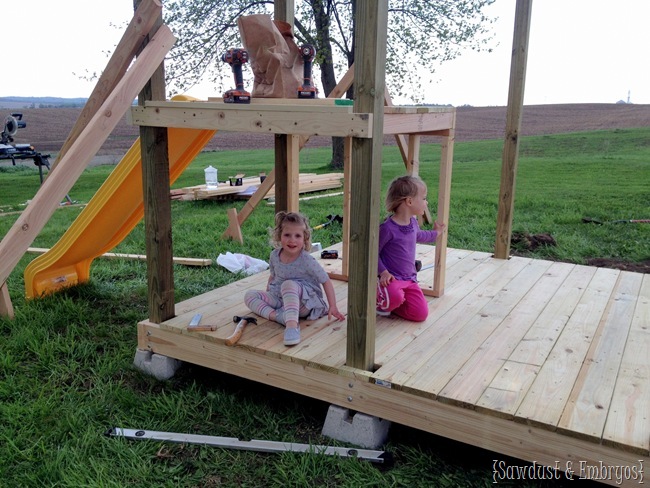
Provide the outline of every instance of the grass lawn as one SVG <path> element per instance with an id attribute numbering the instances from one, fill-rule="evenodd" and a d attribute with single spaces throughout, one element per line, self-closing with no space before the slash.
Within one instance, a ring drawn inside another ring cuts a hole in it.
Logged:
<path id="1" fill-rule="evenodd" d="M 188 445 L 126 440 L 102 435 L 110 426 L 253 439 L 342 445 L 319 435 L 329 405 L 318 401 L 192 365 L 185 365 L 171 381 L 158 381 L 133 369 L 137 322 L 147 317 L 146 264 L 142 262 L 98 259 L 93 264 L 90 282 L 42 299 L 25 301 L 23 271 L 34 255 L 26 254 L 9 278 L 8 285 L 16 315 L 14 320 L 0 318 L 0 486 L 16 487 L 141 486 L 199 487 L 212 486 L 342 486 L 469 487 L 493 485 L 493 462 L 505 460 L 508 465 L 527 464 L 394 424 L 386 447 L 396 461 L 390 468 L 356 460 L 290 453 L 270 454 Z M 643 128 L 522 138 L 512 230 L 520 236 L 550 235 L 557 244 L 530 249 L 521 241 L 512 251 L 541 258 L 587 264 L 592 257 L 640 265 L 650 260 L 650 223 L 610 223 L 615 220 L 650 219 L 650 129 Z M 494 250 L 502 141 L 456 143 L 453 172 L 449 237 L 449 247 L 485 251 Z M 243 226 L 244 246 L 220 238 L 227 226 L 227 208 L 242 208 L 244 201 L 173 201 L 174 256 L 214 259 L 226 251 L 241 252 L 267 261 L 270 250 L 268 229 L 273 223 L 273 206 L 261 204 Z M 273 167 L 273 151 L 203 152 L 174 184 L 175 188 L 203 183 L 203 169 L 210 164 L 218 169 L 221 180 L 234 173 L 256 175 Z M 0 171 L 0 237 L 8 232 L 23 207 L 39 188 L 37 168 L 1 166 Z M 183 300 L 240 278 L 215 264 L 206 268 L 175 266 L 176 301 Z M 59 208 L 33 243 L 34 247 L 52 247 L 82 210 L 77 206 Z M 87 202 L 114 167 L 100 166 L 87 169 L 69 193 L 73 200 Z M 313 226 L 326 222 L 329 214 L 342 213 L 342 196 L 301 201 L 301 208 Z M 429 185 L 430 205 L 436 202 L 439 146 L 422 146 L 421 174 Z M 301 172 L 328 173 L 329 149 L 306 148 L 301 155 Z M 397 147 L 385 147 L 382 169 L 383 191 L 393 177 L 405 173 Z M 140 223 L 113 252 L 144 254 L 144 225 Z M 333 224 L 314 232 L 313 239 L 326 247 L 341 240 L 341 225 Z M 577 481 L 516 481 L 506 486 L 574 486 Z M 584 218 L 599 220 L 602 224 L 583 222 Z"/>

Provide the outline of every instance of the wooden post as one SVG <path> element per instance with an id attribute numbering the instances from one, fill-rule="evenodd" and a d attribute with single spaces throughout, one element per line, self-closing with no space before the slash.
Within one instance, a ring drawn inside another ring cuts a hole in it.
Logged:
<path id="1" fill-rule="evenodd" d="M 275 185 L 275 212 L 285 211 L 289 208 L 288 197 L 288 186 L 289 188 L 287 163 L 288 155 L 288 134 L 275 134 L 275 156 L 274 163 Z"/>
<path id="2" fill-rule="evenodd" d="M 300 135 L 287 135 L 287 189 L 288 193 L 287 206 L 287 210 L 291 212 L 299 212 L 299 186 L 300 175 L 299 171 L 300 143 Z"/>
<path id="3" fill-rule="evenodd" d="M 352 147 L 351 189 L 350 202 L 354 210 L 350 217 L 350 273 L 348 291 L 348 307 L 347 366 L 371 371 L 374 365 L 375 345 L 377 266 L 381 184 L 381 166 L 383 143 L 383 123 L 388 0 L 358 0 L 356 5 L 355 60 L 354 82 L 355 92 L 354 113 L 370 113 L 372 118 L 372 139 L 354 139 Z"/>
<path id="4" fill-rule="evenodd" d="M 439 181 L 438 196 L 437 221 L 445 225 L 444 230 L 439 233 L 436 241 L 435 256 L 434 277 L 432 294 L 436 297 L 441 297 L 444 293 L 444 286 L 445 282 L 447 246 L 449 218 L 453 156 L 453 152 L 455 133 L 455 129 L 450 129 L 442 145 L 441 152 L 441 160 Z M 454 119 L 453 127 L 455 127 L 455 112 Z"/>
<path id="5" fill-rule="evenodd" d="M 285 134 L 275 134 L 275 163 L 274 167 L 275 183 L 275 212 L 284 211 L 288 211 L 291 206 L 290 201 L 291 182 L 290 181 L 291 176 L 288 170 L 288 159 L 290 156 L 290 151 L 288 137 L 292 137 Z M 294 0 L 276 0 L 274 3 L 274 19 L 286 22 L 290 24 L 293 32 L 294 15 Z"/>
<path id="6" fill-rule="evenodd" d="M 531 18 L 532 0 L 517 0 L 515 18 L 507 113 L 504 146 L 503 151 L 496 234 L 495 257 L 501 259 L 507 259 L 509 255 L 512 230 L 512 221 L 514 210 L 514 204 L 519 145 L 519 138 L 521 126 L 529 36 Z"/>
<path id="7" fill-rule="evenodd" d="M 351 180 L 352 148 L 352 138 L 347 136 L 344 140 L 344 154 L 343 207 L 342 240 L 342 263 L 341 274 L 347 281 L 349 278 L 349 249 L 350 227 L 350 217 L 351 213 L 350 208 Z"/>
<path id="8" fill-rule="evenodd" d="M 160 323 L 174 316 L 174 305 L 173 260 L 170 189 L 168 142 L 167 128 L 141 126 L 140 133 L 144 213 L 148 284 L 148 298 L 149 318 L 151 322 Z M 166 100 L 164 73 L 164 62 L 160 64 L 138 96 L 138 102 L 141 106 L 148 100 Z M 163 25 L 162 12 L 156 21 L 152 30 L 152 35 Z M 141 0 L 134 0 L 134 6 L 137 7 Z M 148 38 L 142 45 L 147 44 Z"/>

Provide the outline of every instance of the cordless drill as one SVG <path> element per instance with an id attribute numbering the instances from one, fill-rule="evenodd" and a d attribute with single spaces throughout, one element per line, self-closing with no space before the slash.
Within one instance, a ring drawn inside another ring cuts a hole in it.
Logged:
<path id="1" fill-rule="evenodd" d="M 249 91 L 244 90 L 242 70 L 242 65 L 249 61 L 248 51 L 241 48 L 232 48 L 222 55 L 222 61 L 226 62 L 232 66 L 236 87 L 237 88 L 229 90 L 224 93 L 223 98 L 225 103 L 242 103 L 249 104 L 251 99 L 251 95 Z"/>
<path id="2" fill-rule="evenodd" d="M 312 82 L 312 65 L 316 52 L 315 47 L 310 44 L 305 44 L 300 47 L 300 52 L 304 61 L 303 84 L 298 89 L 298 99 L 311 99 L 316 98 L 317 89 Z"/>

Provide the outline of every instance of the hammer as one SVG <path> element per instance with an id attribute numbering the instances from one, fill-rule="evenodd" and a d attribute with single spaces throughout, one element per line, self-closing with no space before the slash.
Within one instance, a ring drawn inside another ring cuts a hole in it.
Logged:
<path id="1" fill-rule="evenodd" d="M 316 226 L 311 229 L 314 230 L 318 230 L 323 228 L 326 227 L 334 222 L 337 222 L 342 223 L 343 221 L 343 217 L 339 215 L 334 215 L 330 214 L 326 217 L 328 221 L 322 224 Z"/>
<path id="2" fill-rule="evenodd" d="M 233 333 L 224 341 L 227 346 L 232 346 L 236 344 L 242 336 L 244 328 L 248 323 L 252 323 L 257 325 L 257 319 L 253 317 L 246 316 L 242 317 L 234 315 L 233 322 L 237 324 Z"/>

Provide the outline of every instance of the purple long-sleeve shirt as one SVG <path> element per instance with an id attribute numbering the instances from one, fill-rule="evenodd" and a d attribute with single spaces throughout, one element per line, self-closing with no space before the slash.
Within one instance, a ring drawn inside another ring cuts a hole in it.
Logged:
<path id="1" fill-rule="evenodd" d="M 396 279 L 404 281 L 417 281 L 417 273 L 415 265 L 416 243 L 426 243 L 435 242 L 438 233 L 434 230 L 420 230 L 416 217 L 412 217 L 408 225 L 400 225 L 393 221 L 390 216 L 379 226 L 378 275 L 387 269 Z"/>

